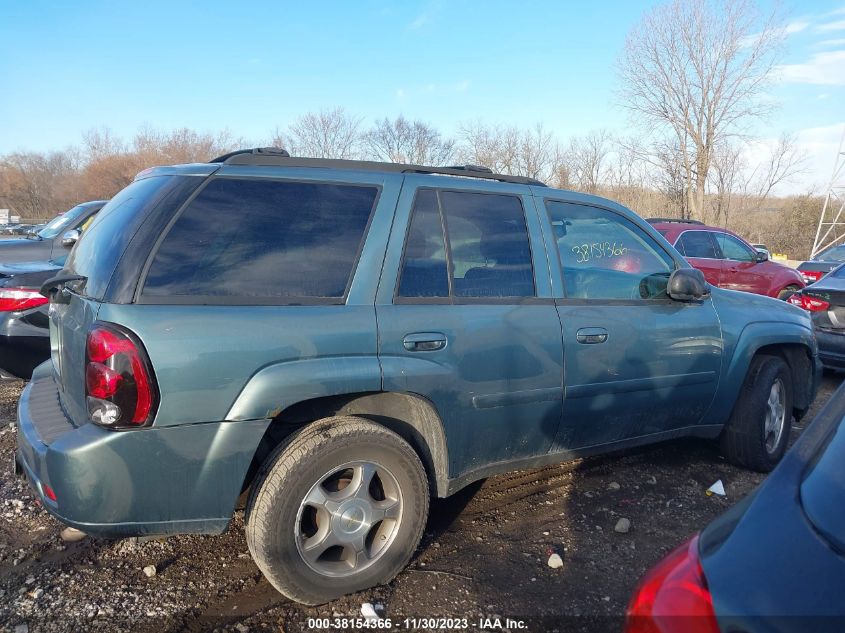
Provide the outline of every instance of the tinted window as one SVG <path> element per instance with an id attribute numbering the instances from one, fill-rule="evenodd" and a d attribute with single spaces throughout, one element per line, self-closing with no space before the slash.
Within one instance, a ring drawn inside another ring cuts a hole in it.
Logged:
<path id="1" fill-rule="evenodd" d="M 378 192 L 375 187 L 333 184 L 218 178 L 210 182 L 181 214 L 162 243 L 149 270 L 143 295 L 157 297 L 175 296 L 246 297 L 257 299 L 340 298 L 344 296 Z"/>
<path id="2" fill-rule="evenodd" d="M 814 258 L 816 260 L 824 261 L 845 262 L 845 245 L 837 245 L 823 251 Z"/>
<path id="3" fill-rule="evenodd" d="M 665 297 L 668 279 L 675 266 L 672 259 L 651 236 L 621 215 L 607 210 L 581 205 L 552 201 L 547 201 L 546 206 L 555 233 L 567 297 L 585 299 L 652 299 Z"/>
<path id="4" fill-rule="evenodd" d="M 829 277 L 838 278 L 840 279 L 845 278 L 845 266 L 839 265 L 838 267 L 833 269 L 828 275 Z"/>
<path id="5" fill-rule="evenodd" d="M 524 214 L 520 200 L 517 196 L 461 192 L 440 192 L 445 217 L 452 262 L 452 290 L 454 295 L 460 297 L 526 297 L 535 295 L 533 271 L 529 241 Z"/>
<path id="6" fill-rule="evenodd" d="M 75 245 L 69 256 L 65 267 L 71 272 L 87 277 L 82 293 L 101 300 L 120 258 L 138 228 L 145 218 L 147 210 L 158 204 L 181 204 L 200 182 L 200 177 L 157 176 L 135 181 L 120 192 L 106 204 L 85 232 L 85 237 Z"/>
<path id="7" fill-rule="evenodd" d="M 435 190 L 420 190 L 416 197 L 406 243 L 398 294 L 403 297 L 449 297 L 448 276 L 444 240 L 440 215 L 438 209 Z"/>
<path id="8" fill-rule="evenodd" d="M 710 233 L 706 231 L 687 231 L 681 235 L 676 244 L 677 249 L 686 257 L 715 259 L 719 258 L 715 245 Z"/>

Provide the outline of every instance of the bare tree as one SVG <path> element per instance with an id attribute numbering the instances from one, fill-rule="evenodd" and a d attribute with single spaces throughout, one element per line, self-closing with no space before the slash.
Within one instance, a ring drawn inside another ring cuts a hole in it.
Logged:
<path id="1" fill-rule="evenodd" d="M 460 142 L 457 153 L 462 162 L 485 166 L 498 173 L 524 176 L 541 180 L 548 180 L 555 177 L 556 165 L 556 148 L 553 135 L 539 123 L 532 129 L 522 130 L 516 127 L 489 126 L 479 122 L 469 122 L 461 125 L 459 132 Z"/>
<path id="2" fill-rule="evenodd" d="M 0 202 L 22 216 L 28 218 L 46 218 L 75 204 L 78 200 L 79 183 L 75 177 L 79 163 L 78 153 L 72 150 L 45 153 L 29 152 L 16 152 L 0 158 Z"/>
<path id="3" fill-rule="evenodd" d="M 748 121 L 766 115 L 771 105 L 760 97 L 770 77 L 784 33 L 773 16 L 762 18 L 752 0 L 673 0 L 652 10 L 629 35 L 619 65 L 621 85 L 620 102 L 640 124 L 665 130 L 674 138 L 688 183 L 685 203 L 693 217 L 703 213 L 705 189 L 712 163 L 715 147 L 741 130 Z"/>
<path id="4" fill-rule="evenodd" d="M 350 115 L 341 107 L 333 109 L 307 113 L 290 126 L 287 135 L 290 144 L 288 148 L 295 155 L 319 158 L 352 159 L 358 155 L 361 119 Z"/>
<path id="5" fill-rule="evenodd" d="M 597 193 L 599 187 L 605 183 L 607 172 L 607 163 L 612 145 L 612 136 L 609 131 L 603 129 L 591 131 L 584 136 L 571 138 L 567 146 L 566 155 L 570 180 L 577 189 L 589 193 Z"/>
<path id="6" fill-rule="evenodd" d="M 425 165 L 443 165 L 452 161 L 455 147 L 455 140 L 446 139 L 433 127 L 420 120 L 410 121 L 400 116 L 392 121 L 386 118 L 378 122 L 362 137 L 368 153 L 373 159 L 391 162 Z"/>

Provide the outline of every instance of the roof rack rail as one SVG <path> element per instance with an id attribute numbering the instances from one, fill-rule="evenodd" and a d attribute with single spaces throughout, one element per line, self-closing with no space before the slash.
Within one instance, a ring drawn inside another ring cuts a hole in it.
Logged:
<path id="1" fill-rule="evenodd" d="M 208 162 L 235 165 L 305 167 L 316 168 L 327 168 L 398 173 L 433 174 L 477 178 L 525 185 L 546 186 L 542 181 L 527 177 L 498 174 L 486 167 L 474 165 L 466 165 L 439 167 L 369 161 L 291 157 L 286 150 L 279 148 L 255 148 L 235 151 L 218 157 Z"/>
<path id="2" fill-rule="evenodd" d="M 646 218 L 646 221 L 650 223 L 678 223 L 698 225 L 704 225 L 704 223 L 700 221 L 696 220 L 675 218 Z"/>
<path id="3" fill-rule="evenodd" d="M 288 151 L 282 148 L 272 147 L 260 147 L 262 148 L 243 149 L 234 151 L 217 157 L 209 161 L 209 163 L 226 163 L 231 157 L 248 154 L 253 155 L 279 156 L 284 157 L 291 157 Z"/>

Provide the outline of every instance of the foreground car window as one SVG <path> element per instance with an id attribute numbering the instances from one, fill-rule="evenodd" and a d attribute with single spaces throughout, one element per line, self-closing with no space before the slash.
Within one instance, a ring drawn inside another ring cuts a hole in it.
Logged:
<path id="1" fill-rule="evenodd" d="M 619 299 L 632 300 L 665 298 L 668 279 L 675 267 L 672 258 L 657 243 L 654 239 L 621 215 L 607 210 L 588 206 L 547 200 L 546 207 L 555 232 L 567 298 L 586 299 Z"/>
<path id="2" fill-rule="evenodd" d="M 219 178 L 210 182 L 185 209 L 163 241 L 149 270 L 142 294 L 146 298 L 181 296 L 217 298 L 222 302 L 227 298 L 237 297 L 274 302 L 285 299 L 292 303 L 298 298 L 342 298 L 345 294 L 378 193 L 377 187 L 367 186 L 247 179 Z"/>
<path id="3" fill-rule="evenodd" d="M 842 510 L 845 499 L 845 475 L 842 468 L 842 461 L 845 456 L 845 424 L 841 424 L 801 484 L 800 493 L 802 505 L 807 516 L 817 530 L 840 549 L 845 549 L 845 514 Z"/>

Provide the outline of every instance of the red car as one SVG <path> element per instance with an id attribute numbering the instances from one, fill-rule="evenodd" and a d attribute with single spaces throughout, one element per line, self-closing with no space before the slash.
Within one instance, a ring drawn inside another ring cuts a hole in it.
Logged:
<path id="1" fill-rule="evenodd" d="M 662 219 L 648 220 L 689 262 L 692 266 L 702 271 L 710 284 L 723 288 L 761 294 L 780 299 L 786 299 L 793 293 L 805 287 L 806 283 L 800 274 L 792 268 L 769 260 L 766 253 L 758 251 L 737 235 L 725 229 L 705 225 L 699 221 Z"/>

